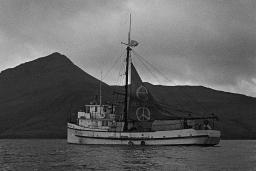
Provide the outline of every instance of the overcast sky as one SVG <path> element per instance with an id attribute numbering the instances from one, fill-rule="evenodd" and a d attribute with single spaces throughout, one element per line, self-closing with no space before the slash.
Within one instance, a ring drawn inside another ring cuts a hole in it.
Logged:
<path id="1" fill-rule="evenodd" d="M 0 71 L 57 51 L 67 56 L 77 65 L 90 74 L 98 78 L 102 69 L 104 81 L 110 84 L 118 84 L 117 78 L 123 58 L 119 60 L 116 65 L 112 65 L 124 51 L 124 46 L 119 43 L 127 41 L 127 34 L 129 22 L 129 13 L 132 13 L 132 38 L 140 43 L 134 50 L 160 71 L 154 75 L 150 73 L 155 71 L 145 67 L 136 57 L 132 58 L 143 80 L 154 84 L 175 85 L 201 85 L 215 89 L 245 94 L 256 97 L 256 1 L 252 0 L 146 0 L 46 0 L 0 0 Z"/>

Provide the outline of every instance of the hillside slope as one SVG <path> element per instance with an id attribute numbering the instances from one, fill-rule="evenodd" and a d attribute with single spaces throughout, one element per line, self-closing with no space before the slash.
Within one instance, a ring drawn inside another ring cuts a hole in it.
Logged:
<path id="1" fill-rule="evenodd" d="M 20 65 L 14 68 L 8 69 L 0 73 L 0 138 L 66 138 L 66 127 L 67 119 L 71 113 L 75 113 L 81 105 L 88 104 L 99 91 L 99 81 L 85 72 L 75 65 L 66 57 L 58 53 L 52 54 Z M 222 138 L 243 139 L 256 139 L 256 105 L 256 98 L 230 93 L 215 90 L 200 86 L 170 86 L 152 85 L 147 83 L 146 85 L 159 102 L 168 105 L 169 108 L 181 111 L 187 111 L 187 113 L 198 113 L 202 115 L 216 114 L 220 119 L 216 126 L 222 131 Z M 102 83 L 103 101 L 110 101 L 112 98 L 112 92 L 117 88 L 120 92 L 121 87 L 109 85 Z"/>
<path id="2" fill-rule="evenodd" d="M 256 139 L 256 98 L 250 97 L 244 95 L 231 93 L 227 92 L 219 91 L 201 86 L 173 86 L 153 85 L 145 82 L 145 85 L 150 91 L 156 99 L 168 109 L 172 113 L 181 113 L 186 116 L 192 115 L 193 116 L 211 116 L 212 113 L 218 116 L 219 120 L 216 124 L 217 129 L 221 129 L 222 138 L 231 139 Z M 119 91 L 123 91 L 123 87 L 117 86 L 111 86 L 115 89 Z"/>
<path id="3" fill-rule="evenodd" d="M 76 111 L 82 104 L 89 103 L 98 92 L 99 88 L 99 80 L 96 79 L 83 71 L 75 65 L 66 57 L 58 53 L 54 53 L 50 55 L 30 62 L 28 62 L 20 65 L 14 68 L 3 71 L 0 75 L 0 137 L 31 137 L 64 138 L 66 135 L 66 126 L 67 118 L 71 112 Z M 104 97 L 108 97 L 111 92 L 111 88 L 107 85 L 103 83 L 102 88 L 104 93 L 105 91 Z"/>
<path id="4" fill-rule="evenodd" d="M 256 98 L 250 97 L 243 95 L 214 90 L 212 89 L 200 86 L 163 86 L 155 85 L 155 86 L 148 84 L 149 88 L 158 100 L 166 104 L 173 108 L 176 107 L 181 110 L 190 111 L 204 115 L 208 116 L 213 113 L 218 116 L 219 120 L 216 126 L 221 130 L 223 138 L 234 139 L 256 139 Z"/>

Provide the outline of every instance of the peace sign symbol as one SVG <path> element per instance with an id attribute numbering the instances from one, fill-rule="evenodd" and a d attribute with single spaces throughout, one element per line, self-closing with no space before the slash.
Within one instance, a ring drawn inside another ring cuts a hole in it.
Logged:
<path id="1" fill-rule="evenodd" d="M 146 101 L 148 100 L 148 90 L 146 88 L 146 86 L 145 88 L 142 84 L 141 86 L 137 88 L 136 93 L 137 98 L 141 100 Z"/>
<path id="2" fill-rule="evenodd" d="M 137 118 L 139 121 L 143 121 L 150 120 L 150 110 L 146 107 L 140 107 L 136 109 L 136 112 Z"/>

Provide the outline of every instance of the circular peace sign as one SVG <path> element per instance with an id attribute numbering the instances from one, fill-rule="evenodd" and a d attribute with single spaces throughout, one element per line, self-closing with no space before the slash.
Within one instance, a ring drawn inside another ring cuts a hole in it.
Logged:
<path id="1" fill-rule="evenodd" d="M 150 110 L 146 107 L 138 107 L 136 110 L 137 119 L 140 121 L 143 121 L 150 120 Z"/>
<path id="2" fill-rule="evenodd" d="M 136 91 L 136 95 L 138 99 L 145 101 L 149 100 L 148 99 L 148 92 L 147 88 L 142 85 L 138 87 Z"/>

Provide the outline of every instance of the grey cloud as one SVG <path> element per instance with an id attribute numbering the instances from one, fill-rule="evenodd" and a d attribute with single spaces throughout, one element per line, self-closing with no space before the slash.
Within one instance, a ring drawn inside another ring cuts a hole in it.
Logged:
<path id="1" fill-rule="evenodd" d="M 12 1 L 4 0 L 0 2 L 0 52 L 1 70 L 14 65 L 57 51 L 66 54 L 73 61 L 92 75 L 99 77 L 99 66 L 104 71 L 108 70 L 115 58 L 121 54 L 123 46 L 119 42 L 127 40 L 128 20 L 128 14 L 132 11 L 133 17 L 132 38 L 141 42 L 136 51 L 157 67 L 174 82 L 162 81 L 166 84 L 198 84 L 246 94 L 256 96 L 255 74 L 256 54 L 255 48 L 256 42 L 256 11 L 256 2 L 248 0 L 239 1 L 211 0 L 197 0 L 193 1 L 185 0 L 164 1 L 144 0 L 139 1 L 131 0 L 86 1 L 78 0 L 73 1 L 65 0 L 46 1 L 34 0 L 16 0 Z M 155 82 L 146 71 L 141 73 L 143 78 Z M 111 82 L 116 78 L 110 76 L 104 81 Z M 112 72 L 117 72 L 121 69 L 116 67 Z"/>

